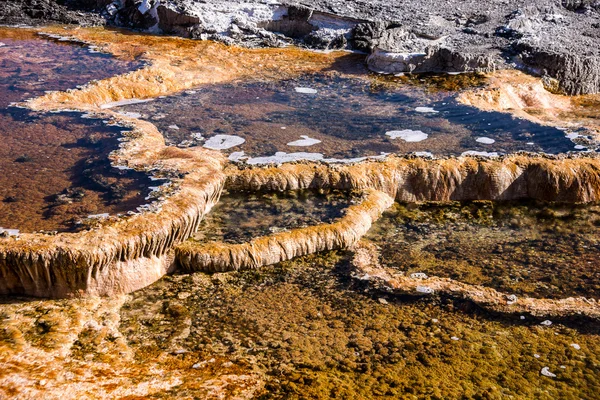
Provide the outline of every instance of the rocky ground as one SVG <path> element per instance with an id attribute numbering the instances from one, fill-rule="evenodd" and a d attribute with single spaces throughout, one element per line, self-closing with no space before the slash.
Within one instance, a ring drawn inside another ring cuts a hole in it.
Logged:
<path id="1" fill-rule="evenodd" d="M 253 46 L 279 46 L 294 42 L 318 49 L 346 48 L 369 52 L 368 62 L 371 69 L 386 73 L 488 71 L 500 68 L 517 67 L 545 77 L 546 87 L 569 94 L 600 93 L 600 2 L 596 0 L 512 0 L 479 2 L 474 0 L 420 1 L 391 2 L 387 1 L 292 0 L 280 2 L 273 0 L 214 0 L 208 1 L 186 0 L 29 0 L 9 0 L 0 3 L 0 24 L 51 22 L 93 24 L 105 23 L 156 32 L 171 33 L 198 39 L 214 39 L 234 44 Z"/>

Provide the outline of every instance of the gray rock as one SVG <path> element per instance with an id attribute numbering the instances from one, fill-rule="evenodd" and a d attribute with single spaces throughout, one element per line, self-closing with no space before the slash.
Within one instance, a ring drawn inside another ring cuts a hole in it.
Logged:
<path id="1" fill-rule="evenodd" d="M 57 22 L 102 23 L 104 17 L 109 23 L 140 29 L 159 29 L 164 32 L 199 39 L 212 39 L 245 46 L 282 46 L 294 41 L 312 48 L 323 49 L 349 48 L 370 53 L 369 64 L 372 69 L 384 72 L 438 72 L 489 71 L 499 68 L 516 67 L 540 75 L 557 90 L 569 94 L 600 93 L 600 0 L 513 0 L 482 2 L 475 0 L 412 0 L 400 2 L 377 0 L 366 2 L 355 0 L 285 0 L 280 3 L 268 0 L 159 0 L 126 0 L 118 2 L 107 0 L 66 0 L 62 6 L 51 0 L 5 0 L 0 5 L 0 23 Z M 98 12 L 102 17 L 87 12 L 79 16 L 73 13 L 74 9 Z M 151 3 L 152 11 L 146 10 Z"/>

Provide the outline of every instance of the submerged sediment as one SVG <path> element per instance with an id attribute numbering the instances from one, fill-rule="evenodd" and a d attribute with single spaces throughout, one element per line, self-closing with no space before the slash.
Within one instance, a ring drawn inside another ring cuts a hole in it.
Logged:
<path id="1" fill-rule="evenodd" d="M 361 242 L 353 248 L 354 256 L 352 261 L 353 273 L 356 278 L 371 283 L 376 289 L 396 295 L 415 296 L 420 297 L 424 296 L 439 295 L 470 301 L 491 312 L 506 314 L 527 314 L 536 317 L 551 318 L 566 318 L 571 317 L 592 319 L 596 321 L 600 321 L 600 305 L 595 298 L 573 297 L 561 299 L 550 299 L 526 297 L 519 297 L 513 294 L 500 292 L 488 287 L 463 283 L 449 278 L 443 278 L 416 273 L 409 276 L 386 269 L 379 264 L 379 253 L 375 246 L 368 242 Z"/>
<path id="2" fill-rule="evenodd" d="M 191 241 L 186 242 L 176 248 L 177 260 L 186 272 L 222 272 L 246 269 L 252 269 L 285 261 L 298 257 L 324 251 L 347 248 L 357 242 L 370 228 L 373 222 L 379 218 L 383 212 L 393 204 L 393 199 L 384 193 L 373 190 L 366 190 L 360 203 L 346 208 L 344 216 L 330 224 L 324 224 L 298 229 L 257 238 L 242 244 L 210 243 L 199 243 Z"/>

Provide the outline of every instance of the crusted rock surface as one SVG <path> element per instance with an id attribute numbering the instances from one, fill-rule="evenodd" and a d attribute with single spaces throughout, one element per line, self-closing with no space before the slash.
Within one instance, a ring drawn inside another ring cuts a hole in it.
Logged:
<path id="1" fill-rule="evenodd" d="M 390 157 L 384 161 L 373 161 L 347 166 L 331 166 L 310 163 L 285 164 L 278 167 L 228 169 L 227 186 L 229 190 L 265 190 L 276 191 L 327 188 L 342 190 L 359 189 L 375 189 L 386 193 L 398 201 L 410 202 L 421 201 L 478 200 L 509 200 L 530 199 L 582 203 L 600 200 L 600 159 L 596 157 L 549 157 L 525 155 L 514 155 L 501 158 L 462 157 L 434 160 L 406 157 Z"/>
<path id="2" fill-rule="evenodd" d="M 600 92 L 600 6 L 598 1 L 516 0 L 479 2 L 474 0 L 420 1 L 393 2 L 378 0 L 368 2 L 331 0 L 207 0 L 67 0 L 8 0 L 0 4 L 0 23 L 56 22 L 90 24 L 106 23 L 139 29 L 180 35 L 197 39 L 210 39 L 251 46 L 281 46 L 296 40 L 311 48 L 324 49 L 347 48 L 369 52 L 368 63 L 372 70 L 389 73 L 489 71 L 510 67 L 520 68 L 544 77 L 560 91 L 570 95 Z"/>
<path id="3" fill-rule="evenodd" d="M 329 0 L 246 1 L 240 0 L 125 0 L 112 2 L 105 0 L 71 0 L 66 3 L 68 7 L 95 11 L 110 23 L 157 32 L 166 32 L 199 39 L 213 39 L 245 45 L 280 46 L 297 39 L 310 47 L 324 49 L 347 47 L 371 53 L 368 62 L 372 69 L 388 73 L 411 72 L 437 72 L 488 71 L 509 66 L 523 68 L 554 80 L 558 89 L 568 94 L 595 93 L 600 91 L 599 43 L 600 7 L 597 1 L 566 1 L 538 0 L 532 3 L 521 0 L 479 2 L 471 0 L 387 2 L 380 0 L 369 2 Z M 20 23 L 32 20 L 91 23 L 89 14 L 81 14 L 79 18 L 65 7 L 49 0 L 11 0 L 0 4 L 1 20 L 6 23 Z"/>
<path id="4" fill-rule="evenodd" d="M 86 26 L 101 25 L 106 23 L 106 19 L 97 13 L 83 10 L 85 1 L 78 1 L 74 4 L 66 5 L 62 2 L 54 0 L 3 0 L 0 4 L 0 24 L 23 24 L 27 25 L 43 23 L 58 23 L 77 24 Z M 96 6 L 96 0 L 88 0 L 88 6 Z"/>

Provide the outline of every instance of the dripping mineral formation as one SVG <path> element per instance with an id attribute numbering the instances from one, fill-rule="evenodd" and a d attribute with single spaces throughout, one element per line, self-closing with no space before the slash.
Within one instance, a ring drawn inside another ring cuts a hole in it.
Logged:
<path id="1" fill-rule="evenodd" d="M 355 246 L 384 211 L 396 201 L 406 202 L 468 200 L 533 200 L 584 203 L 600 200 L 600 159 L 592 154 L 547 156 L 530 154 L 519 154 L 493 158 L 471 156 L 436 159 L 411 156 L 395 156 L 340 165 L 318 162 L 298 162 L 275 166 L 254 166 L 227 163 L 222 153 L 198 147 L 181 149 L 166 146 L 162 135 L 152 123 L 140 120 L 138 115 L 113 111 L 116 105 L 149 100 L 207 83 L 227 82 L 252 76 L 256 64 L 262 65 L 264 79 L 282 79 L 330 69 L 342 62 L 345 52 L 317 53 L 292 49 L 243 49 L 202 41 L 119 33 L 101 29 L 45 28 L 44 32 L 93 45 L 121 57 L 143 59 L 148 65 L 136 71 L 91 83 L 76 90 L 49 93 L 21 105 L 38 111 L 80 110 L 131 128 L 124 136 L 122 146 L 110 156 L 114 165 L 145 171 L 167 177 L 172 182 L 147 209 L 135 215 L 107 218 L 88 231 L 52 235 L 37 233 L 1 238 L 0 267 L 2 278 L 0 289 L 3 293 L 55 297 L 97 294 L 104 295 L 127 293 L 148 285 L 179 266 L 188 271 L 226 271 L 256 268 L 312 253 Z M 224 187 L 230 192 L 274 192 L 310 189 L 331 189 L 362 194 L 361 200 L 350 206 L 340 218 L 330 223 L 295 229 L 258 238 L 241 244 L 187 242 L 204 216 L 217 202 Z M 479 289 L 450 281 L 436 280 L 427 283 L 432 291 L 463 293 L 463 297 L 498 311 L 493 302 L 504 294 L 490 291 L 489 298 L 473 296 Z M 510 310 L 549 315 L 572 312 L 580 303 L 534 301 L 530 307 L 525 298 Z M 465 101 L 484 109 L 496 106 L 485 92 L 465 93 Z M 402 292 L 424 286 L 402 281 L 395 283 L 382 273 L 383 285 L 390 285 L 390 290 Z M 597 305 L 591 304 L 581 308 L 589 318 L 597 319 Z M 357 272 L 377 275 L 375 270 Z M 542 87 L 538 92 L 551 97 Z M 557 122 L 548 117 L 547 124 Z"/>

